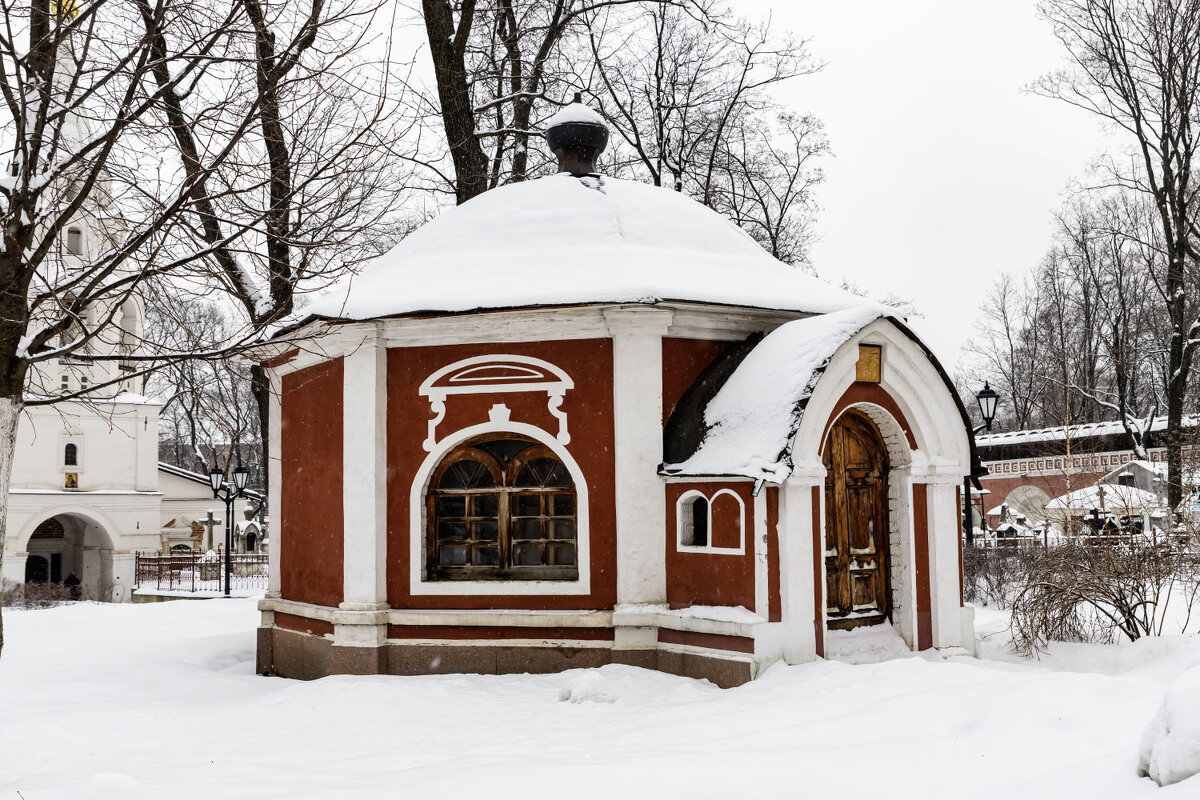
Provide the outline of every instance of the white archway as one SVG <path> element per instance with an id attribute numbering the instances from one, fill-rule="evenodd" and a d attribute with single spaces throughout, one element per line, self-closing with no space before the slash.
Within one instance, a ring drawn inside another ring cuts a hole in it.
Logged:
<path id="1" fill-rule="evenodd" d="M 961 609 L 959 570 L 960 527 L 958 521 L 957 488 L 971 468 L 970 442 L 961 408 L 944 374 L 923 347 L 899 325 L 885 318 L 872 322 L 838 348 L 829 361 L 806 404 L 791 449 L 798 482 L 821 486 L 825 472 L 821 459 L 828 429 L 834 420 L 853 407 L 861 411 L 876 424 L 884 438 L 890 459 L 889 492 L 890 552 L 892 556 L 893 622 L 901 637 L 915 650 L 920 640 L 917 588 L 917 522 L 914 518 L 914 485 L 919 484 L 926 516 L 921 520 L 922 569 L 928 569 L 930 609 L 925 627 L 933 647 L 962 645 L 967 635 L 973 640 L 970 611 Z M 884 355 L 880 382 L 868 385 L 857 381 L 858 344 L 880 345 Z M 823 491 L 818 499 L 822 507 L 811 518 L 820 522 L 819 546 L 825 546 Z M 824 619 L 823 573 L 812 578 L 821 582 L 819 619 Z"/>
<path id="2" fill-rule="evenodd" d="M 46 577 L 49 582 L 69 585 L 77 581 L 82 599 L 103 600 L 112 599 L 113 573 L 112 554 L 115 529 L 105 515 L 93 509 L 77 506 L 69 506 L 51 510 L 35 516 L 26 523 L 19 536 L 28 562 L 33 559 L 45 559 Z"/>

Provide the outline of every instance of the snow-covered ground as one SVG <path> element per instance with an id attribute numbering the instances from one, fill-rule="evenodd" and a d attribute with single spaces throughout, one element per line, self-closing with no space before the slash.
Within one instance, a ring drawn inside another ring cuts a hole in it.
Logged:
<path id="1" fill-rule="evenodd" d="M 843 637 L 831 643 L 842 657 L 871 663 L 824 662 L 773 669 L 751 685 L 725 692 L 705 683 L 619 666 L 544 676 L 334 677 L 308 683 L 253 675 L 256 611 L 252 599 L 221 599 L 141 605 L 76 604 L 44 611 L 6 611 L 6 648 L 0 660 L 0 800 L 71 798 L 256 798 L 622 798 L 872 797 L 895 798 L 1200 798 L 1200 776 L 1163 789 L 1136 775 L 1138 743 L 1172 676 L 1200 663 L 1200 637 L 1170 637 L 1124 647 L 1057 647 L 1036 663 L 1003 652 L 1002 615 L 981 611 L 986 658 L 943 661 L 894 652 L 874 631 L 869 641 Z"/>

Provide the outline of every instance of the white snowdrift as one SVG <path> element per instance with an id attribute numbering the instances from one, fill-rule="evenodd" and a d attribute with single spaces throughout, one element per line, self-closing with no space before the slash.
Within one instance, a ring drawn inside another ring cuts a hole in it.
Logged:
<path id="1" fill-rule="evenodd" d="M 257 612 L 251 599 L 115 605 L 80 604 L 41 611 L 5 611 L 5 649 L 0 661 L 0 798 L 139 800 L 304 800 L 400 798 L 523 800 L 569 796 L 574 800 L 641 796 L 704 798 L 837 797 L 1010 800 L 1194 800 L 1198 778 L 1161 789 L 1131 769 L 1141 727 L 1162 698 L 1164 684 L 1186 663 L 1200 664 L 1200 637 L 1168 637 L 1150 647 L 1073 646 L 1071 664 L 1088 670 L 1063 673 L 1051 657 L 1036 666 L 1008 654 L 1013 663 L 905 656 L 861 667 L 829 661 L 771 668 L 759 681 L 734 690 L 621 665 L 549 675 L 339 676 L 306 682 L 253 675 Z M 1108 675 L 1094 672 L 1100 651 L 1137 657 Z M 848 636 L 853 649 L 862 654 L 861 637 Z"/>
<path id="2" fill-rule="evenodd" d="M 1196 667 L 1179 676 L 1167 689 L 1161 706 L 1146 728 L 1142 738 L 1139 755 L 1138 774 L 1153 779 L 1159 786 L 1168 786 L 1200 774 L 1200 667 Z"/>
<path id="3" fill-rule="evenodd" d="M 564 173 L 491 190 L 440 215 L 368 265 L 358 277 L 333 287 L 305 311 L 314 316 L 357 320 L 419 312 L 456 312 L 484 309 L 591 303 L 651 303 L 667 299 L 821 313 L 862 305 L 865 300 L 773 259 L 747 234 L 723 216 L 670 189 L 605 177 L 598 189 Z"/>

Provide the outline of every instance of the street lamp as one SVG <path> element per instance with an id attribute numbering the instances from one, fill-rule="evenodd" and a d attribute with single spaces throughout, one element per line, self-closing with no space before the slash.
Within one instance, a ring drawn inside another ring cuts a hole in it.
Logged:
<path id="1" fill-rule="evenodd" d="M 977 434 L 986 430 L 990 431 L 995 418 L 999 397 L 997 393 L 991 389 L 989 383 L 985 381 L 985 387 L 977 393 L 976 397 L 983 423 L 972 430 L 972 438 Z M 971 522 L 971 475 L 964 477 L 962 506 L 963 510 L 963 532 L 967 543 L 972 543 L 974 537 Z M 981 520 L 983 515 L 981 507 Z"/>
<path id="2" fill-rule="evenodd" d="M 231 564 L 232 536 L 231 521 L 233 513 L 233 501 L 244 493 L 250 472 L 241 462 L 239 457 L 238 463 L 232 472 L 232 485 L 225 480 L 225 472 L 215 463 L 209 473 L 210 484 L 215 499 L 223 499 L 226 511 L 225 516 L 226 521 L 224 571 L 225 576 L 224 589 L 225 597 L 231 597 Z"/>

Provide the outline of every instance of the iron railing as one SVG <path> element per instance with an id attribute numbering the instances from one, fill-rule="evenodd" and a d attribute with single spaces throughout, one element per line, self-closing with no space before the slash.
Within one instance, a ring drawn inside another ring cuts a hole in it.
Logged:
<path id="1" fill-rule="evenodd" d="M 197 551 L 162 553 L 147 553 L 139 552 L 135 554 L 135 589 L 181 592 L 220 593 L 224 591 L 224 549 L 220 547 L 207 556 Z M 235 590 L 266 590 L 268 586 L 268 556 L 264 553 L 232 553 L 230 589 Z"/>

